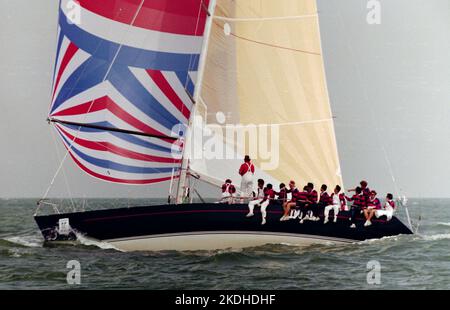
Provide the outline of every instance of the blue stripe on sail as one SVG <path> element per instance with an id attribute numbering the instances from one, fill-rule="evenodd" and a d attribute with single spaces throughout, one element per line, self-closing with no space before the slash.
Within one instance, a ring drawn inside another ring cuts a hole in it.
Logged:
<path id="1" fill-rule="evenodd" d="M 182 84 L 183 86 L 191 96 L 194 96 L 194 91 L 195 87 L 193 82 L 188 73 L 189 72 L 182 72 L 178 71 L 176 72 L 175 72 L 178 78 Z"/>
<path id="2" fill-rule="evenodd" d="M 64 36 L 60 30 L 57 46 L 57 50 L 55 62 L 54 66 L 53 79 L 53 84 L 52 89 L 54 88 L 54 84 L 56 79 L 56 72 L 58 60 L 61 52 L 61 48 Z"/>
<path id="3" fill-rule="evenodd" d="M 90 57 L 79 67 L 75 71 L 64 83 L 59 92 L 56 99 L 51 112 L 55 111 L 59 107 L 67 100 L 77 95 L 82 92 L 95 86 L 108 79 L 114 87 L 132 104 L 146 115 L 165 127 L 170 130 L 176 125 L 181 122 L 164 108 L 145 88 L 130 71 L 128 67 L 114 65 L 105 80 L 105 75 L 110 67 L 105 61 Z"/>
<path id="4" fill-rule="evenodd" d="M 167 71 L 196 71 L 198 68 L 199 58 L 199 54 L 182 54 L 151 51 L 122 45 L 119 53 L 116 58 L 116 52 L 120 45 L 116 43 L 98 37 L 85 31 L 73 24 L 69 24 L 63 12 L 60 9 L 60 16 L 59 21 L 62 32 L 78 47 L 92 55 L 110 62 L 115 58 L 116 63 L 140 68 Z"/>
<path id="5" fill-rule="evenodd" d="M 108 79 L 111 83 L 124 97 L 141 111 L 171 131 L 175 125 L 180 124 L 180 121 L 164 108 L 147 90 L 137 79 L 128 67 L 120 66 L 114 66 L 109 75 Z"/>
<path id="6" fill-rule="evenodd" d="M 126 165 L 111 161 L 97 158 L 88 155 L 77 149 L 73 143 L 71 149 L 71 150 L 81 158 L 85 161 L 98 167 L 127 173 L 144 174 L 167 173 L 171 173 L 173 169 L 177 170 L 178 168 L 174 167 L 160 168 L 154 168 L 134 166 Z M 62 137 L 69 146 L 72 143 L 61 133 Z"/>
<path id="7" fill-rule="evenodd" d="M 95 59 L 97 58 L 90 57 L 70 75 L 70 77 L 65 81 L 60 90 L 51 111 L 52 112 L 56 109 L 67 100 L 79 94 L 80 93 L 97 85 L 103 81 L 107 72 L 108 68 L 108 63 L 103 60 Z"/>
<path id="8" fill-rule="evenodd" d="M 149 149 L 163 152 L 168 153 L 172 153 L 171 149 L 149 142 L 135 136 L 126 133 L 114 132 L 110 131 L 109 134 L 113 135 L 118 138 L 127 142 L 135 144 Z M 88 133 L 101 133 L 106 132 L 103 130 L 83 127 L 72 125 L 63 124 L 64 126 L 69 128 L 73 130 Z M 118 128 L 109 122 L 105 121 L 103 122 L 91 123 L 89 124 L 94 125 L 112 128 Z M 151 139 L 150 137 L 146 139 Z"/>

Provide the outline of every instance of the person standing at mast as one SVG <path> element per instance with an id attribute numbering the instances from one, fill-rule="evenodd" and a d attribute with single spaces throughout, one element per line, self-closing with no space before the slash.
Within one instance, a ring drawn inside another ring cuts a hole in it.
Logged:
<path id="1" fill-rule="evenodd" d="M 251 162 L 250 158 L 247 154 L 244 158 L 244 162 L 240 167 L 239 172 L 239 176 L 240 174 L 242 178 L 241 183 L 241 203 L 243 203 L 243 199 L 244 197 L 249 198 L 253 195 L 253 180 L 255 169 L 254 165 Z"/>

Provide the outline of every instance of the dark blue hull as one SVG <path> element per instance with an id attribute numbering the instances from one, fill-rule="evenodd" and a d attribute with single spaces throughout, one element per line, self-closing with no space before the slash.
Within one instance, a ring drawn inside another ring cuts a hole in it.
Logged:
<path id="1" fill-rule="evenodd" d="M 170 237 L 200 235 L 206 236 L 243 235 L 251 235 L 258 240 L 260 236 L 272 236 L 268 241 L 282 239 L 286 235 L 286 240 L 296 236 L 319 240 L 330 240 L 346 242 L 360 241 L 402 234 L 412 234 L 411 230 L 395 217 L 388 221 L 384 218 L 374 219 L 372 226 L 364 227 L 364 218 L 357 218 L 356 228 L 350 228 L 349 212 L 340 212 L 336 223 L 330 222 L 324 225 L 322 216 L 319 222 L 306 221 L 302 224 L 297 220 L 279 222 L 282 212 L 281 206 L 269 206 L 266 225 L 261 225 L 261 215 L 256 207 L 255 216 L 250 218 L 245 217 L 248 211 L 247 205 L 240 204 L 230 205 L 224 204 L 204 203 L 202 204 L 165 205 L 101 210 L 74 213 L 36 216 L 35 219 L 46 241 L 56 241 L 75 240 L 78 233 L 90 238 L 101 241 L 132 240 Z M 68 219 L 72 232 L 68 234 L 62 234 L 58 233 L 59 219 Z M 220 238 L 216 239 L 217 249 L 231 243 L 221 244 Z M 173 250 L 178 249 L 174 241 Z M 163 249 L 171 249 L 169 244 Z M 272 239 L 275 235 L 279 239 Z"/>

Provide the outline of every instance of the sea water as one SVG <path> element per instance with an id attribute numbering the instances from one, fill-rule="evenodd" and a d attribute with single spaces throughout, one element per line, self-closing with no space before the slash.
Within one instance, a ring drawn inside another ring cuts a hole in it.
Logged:
<path id="1" fill-rule="evenodd" d="M 79 244 L 45 245 L 33 218 L 36 205 L 36 200 L 9 199 L 0 201 L 0 289 L 163 289 L 445 289 L 450 289 L 450 199 L 410 199 L 409 208 L 414 224 L 421 218 L 418 234 L 392 237 L 349 244 L 339 245 L 332 243 L 299 247 L 284 243 L 237 250 L 226 250 L 185 252 L 167 251 L 163 252 L 131 253 L 120 252 L 106 243 L 98 243 L 83 238 Z M 150 204 L 163 201 L 129 200 L 94 200 L 87 203 L 77 203 L 87 209 L 107 208 L 113 206 Z M 67 275 L 71 270 L 66 267 L 69 261 L 79 262 L 81 276 L 79 284 L 68 284 Z M 379 285 L 368 280 L 368 275 L 372 270 L 373 262 L 379 263 L 380 269 Z"/>

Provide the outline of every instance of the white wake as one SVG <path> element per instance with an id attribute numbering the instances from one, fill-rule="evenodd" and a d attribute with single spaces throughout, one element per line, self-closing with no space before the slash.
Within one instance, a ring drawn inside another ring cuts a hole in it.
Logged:
<path id="1" fill-rule="evenodd" d="M 106 249 L 104 250 L 112 249 L 117 251 L 124 252 L 111 244 L 110 243 L 96 240 L 86 237 L 83 235 L 79 233 L 76 233 L 77 241 L 81 244 L 87 246 L 95 246 L 101 249 Z"/>
<path id="2" fill-rule="evenodd" d="M 425 235 L 421 235 L 422 239 L 429 241 L 434 241 L 445 240 L 450 239 L 450 233 L 445 233 L 447 234 L 441 234 Z"/>
<path id="3" fill-rule="evenodd" d="M 38 235 L 33 235 L 23 235 L 6 237 L 2 238 L 4 240 L 8 242 L 26 247 L 31 247 L 33 248 L 42 247 L 43 243 L 43 242 L 42 238 Z"/>

